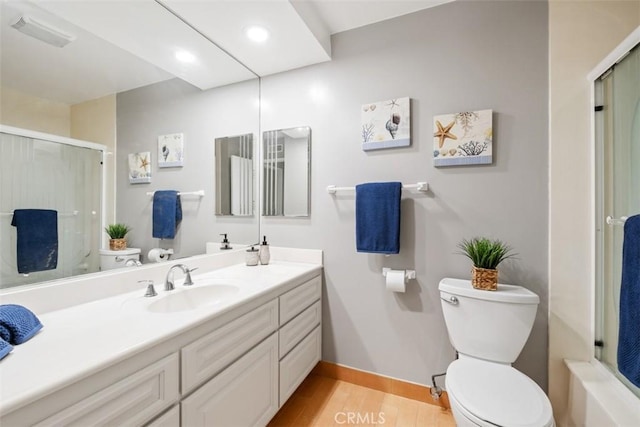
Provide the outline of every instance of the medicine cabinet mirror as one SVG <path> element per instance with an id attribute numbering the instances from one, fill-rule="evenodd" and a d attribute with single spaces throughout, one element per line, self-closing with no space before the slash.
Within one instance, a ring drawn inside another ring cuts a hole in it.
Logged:
<path id="1" fill-rule="evenodd" d="M 219 216 L 252 216 L 254 212 L 254 189 L 255 185 L 254 172 L 253 134 L 245 134 L 236 136 L 215 138 L 215 214 Z"/>
<path id="2" fill-rule="evenodd" d="M 310 213 L 310 180 L 311 148 L 311 129 L 306 126 L 286 129 L 272 130 L 263 132 L 263 167 L 262 212 L 263 216 L 309 217 Z"/>

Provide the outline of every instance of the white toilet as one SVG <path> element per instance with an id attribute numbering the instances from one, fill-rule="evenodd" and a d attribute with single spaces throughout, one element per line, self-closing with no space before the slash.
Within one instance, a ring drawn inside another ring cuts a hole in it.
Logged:
<path id="1" fill-rule="evenodd" d="M 100 270 L 103 271 L 119 268 L 127 266 L 127 261 L 132 260 L 136 263 L 139 262 L 141 250 L 140 248 L 129 248 L 122 250 L 117 250 L 99 249 L 100 259 Z"/>
<path id="2" fill-rule="evenodd" d="M 520 353 L 528 338 L 533 325 L 539 300 L 538 295 L 522 287 L 510 285 L 498 285 L 498 291 L 476 290 L 468 280 L 445 278 L 439 284 L 441 303 L 450 340 L 460 357 L 447 367 L 445 384 L 456 424 L 460 426 L 550 427 L 555 425 L 550 402 L 543 390 L 531 379 L 511 366 Z"/>

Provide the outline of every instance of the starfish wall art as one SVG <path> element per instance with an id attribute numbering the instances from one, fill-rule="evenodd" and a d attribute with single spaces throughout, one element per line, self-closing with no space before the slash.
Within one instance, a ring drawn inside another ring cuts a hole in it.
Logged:
<path id="1" fill-rule="evenodd" d="M 492 110 L 481 110 L 470 112 L 464 112 L 434 116 L 434 149 L 433 153 L 434 159 L 434 166 L 449 166 L 483 164 L 492 164 Z"/>
<path id="2" fill-rule="evenodd" d="M 131 184 L 144 183 L 151 183 L 151 156 L 150 152 L 141 152 L 139 153 L 133 153 L 128 155 L 129 173 L 129 181 Z"/>
<path id="3" fill-rule="evenodd" d="M 410 145 L 410 98 L 407 97 L 403 98 L 398 98 L 379 102 L 369 103 L 362 106 L 361 119 L 362 124 L 361 135 L 362 149 L 366 151 L 385 148 L 404 147 Z"/>

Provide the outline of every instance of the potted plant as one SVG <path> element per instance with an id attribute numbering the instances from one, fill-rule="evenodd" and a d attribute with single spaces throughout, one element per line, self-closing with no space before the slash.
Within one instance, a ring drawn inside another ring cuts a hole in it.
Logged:
<path id="1" fill-rule="evenodd" d="M 475 237 L 469 240 L 463 239 L 457 246 L 463 251 L 460 253 L 466 256 L 473 262 L 472 277 L 472 286 L 477 289 L 488 290 L 497 290 L 498 276 L 497 266 L 504 260 L 515 256 L 511 247 L 499 240 L 491 240 L 487 238 Z"/>
<path id="2" fill-rule="evenodd" d="M 126 234 L 131 230 L 128 226 L 124 224 L 117 223 L 115 224 L 111 224 L 105 228 L 106 233 L 110 236 L 109 245 L 110 250 L 123 250 L 127 248 L 127 242 L 125 238 Z"/>

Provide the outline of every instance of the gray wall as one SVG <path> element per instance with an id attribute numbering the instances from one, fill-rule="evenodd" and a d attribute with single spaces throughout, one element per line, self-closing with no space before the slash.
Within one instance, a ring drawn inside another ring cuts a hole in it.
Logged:
<path id="1" fill-rule="evenodd" d="M 522 285 L 541 295 L 541 302 L 532 335 L 516 366 L 546 389 L 547 380 L 548 210 L 548 92 L 547 3 L 542 1 L 456 2 L 333 36 L 333 61 L 263 78 L 261 121 L 262 130 L 310 125 L 312 132 L 312 216 L 308 219 L 262 218 L 261 229 L 273 245 L 323 249 L 325 264 L 323 359 L 345 365 L 423 384 L 430 383 L 430 375 L 443 372 L 454 357 L 443 320 L 437 288 L 441 277 L 469 278 L 470 262 L 457 253 L 456 244 L 464 237 L 483 235 L 508 241 L 519 254 L 517 261 L 502 264 L 500 282 Z M 328 185 L 350 186 L 361 182 L 395 180 L 409 183 L 428 181 L 432 190 L 426 195 L 403 196 L 400 255 L 388 256 L 355 253 L 354 204 L 353 195 L 329 196 L 324 189 Z M 433 115 L 481 109 L 494 109 L 494 163 L 488 166 L 437 168 L 432 167 Z M 360 113 L 362 104 L 405 96 L 412 98 L 412 147 L 363 153 L 360 146 Z M 403 296 L 385 291 L 381 267 L 416 269 L 417 277 Z"/>
<path id="2" fill-rule="evenodd" d="M 454 357 L 443 320 L 436 286 L 442 277 L 469 277 L 470 263 L 456 252 L 459 239 L 480 235 L 503 239 L 516 248 L 519 260 L 502 264 L 500 282 L 524 285 L 542 297 L 533 333 L 516 365 L 546 389 L 547 355 L 548 156 L 547 3 L 542 1 L 456 2 L 333 36 L 333 61 L 262 78 L 261 130 L 306 126 L 312 127 L 312 213 L 310 218 L 261 218 L 261 231 L 273 245 L 323 249 L 325 255 L 324 360 L 428 385 L 432 374 L 443 372 Z M 213 140 L 218 137 L 258 131 L 256 112 L 257 85 L 255 81 L 202 92 L 176 79 L 118 95 L 117 220 L 133 226 L 129 244 L 144 250 L 158 246 L 175 248 L 179 257 L 203 252 L 205 241 L 219 241 L 218 233 L 229 232 L 232 242 L 257 236 L 257 219 L 222 218 L 213 216 Z M 430 193 L 405 195 L 402 204 L 401 254 L 389 257 L 355 253 L 354 195 L 328 196 L 326 185 L 351 186 L 366 181 L 430 182 Z M 432 165 L 433 115 L 480 109 L 494 109 L 494 165 L 435 169 Z M 360 148 L 360 105 L 405 96 L 412 98 L 412 147 L 363 153 Z M 184 219 L 177 239 L 162 242 L 151 238 L 151 198 L 144 193 L 158 189 L 196 190 L 203 188 L 208 192 L 204 199 L 183 199 Z M 157 135 L 185 132 L 185 168 L 157 169 Z M 152 151 L 153 183 L 130 185 L 127 180 L 126 155 L 140 151 Z M 384 290 L 383 267 L 417 270 L 417 278 L 402 296 Z"/>
<path id="3" fill-rule="evenodd" d="M 178 79 L 168 81 L 117 94 L 117 178 L 116 221 L 128 224 L 133 230 L 128 234 L 129 246 L 142 248 L 143 257 L 152 247 L 173 248 L 175 252 L 174 258 L 204 253 L 206 242 L 221 241 L 220 233 L 228 233 L 231 242 L 255 243 L 258 238 L 258 216 L 242 218 L 216 217 L 214 207 L 215 196 L 214 185 L 214 139 L 253 132 L 256 141 L 259 127 L 258 105 L 259 89 L 258 79 L 206 91 L 202 91 Z M 152 239 L 152 197 L 146 196 L 145 192 L 161 190 L 195 191 L 205 189 L 205 197 L 182 197 L 183 219 L 175 240 Z M 185 143 L 184 168 L 158 168 L 157 141 L 158 136 L 172 133 L 184 133 Z M 148 184 L 129 184 L 127 154 L 150 151 L 152 160 L 152 182 Z"/>

